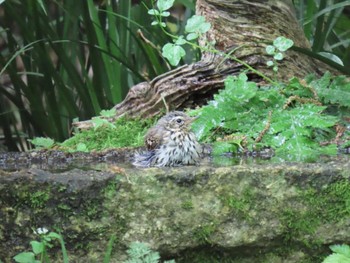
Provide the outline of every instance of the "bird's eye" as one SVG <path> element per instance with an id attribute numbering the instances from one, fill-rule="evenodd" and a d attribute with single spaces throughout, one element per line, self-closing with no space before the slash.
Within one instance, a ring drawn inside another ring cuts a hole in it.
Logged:
<path id="1" fill-rule="evenodd" d="M 179 124 L 183 122 L 183 120 L 179 118 L 175 121 Z"/>

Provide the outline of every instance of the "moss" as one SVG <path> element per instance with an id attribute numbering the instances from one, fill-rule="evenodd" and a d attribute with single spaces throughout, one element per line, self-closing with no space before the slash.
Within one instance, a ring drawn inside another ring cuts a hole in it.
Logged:
<path id="1" fill-rule="evenodd" d="M 181 204 L 181 208 L 185 209 L 186 210 L 190 210 L 194 208 L 194 206 L 192 200 L 186 200 L 185 202 L 184 200 Z"/>
<path id="2" fill-rule="evenodd" d="M 35 209 L 40 208 L 44 208 L 46 204 L 50 197 L 50 189 L 46 191 L 37 191 L 33 193 L 29 193 L 28 196 L 28 202 L 30 206 L 31 207 Z"/>
<path id="3" fill-rule="evenodd" d="M 237 216 L 241 216 L 242 218 L 246 220 L 250 220 L 252 219 L 249 213 L 254 205 L 256 199 L 254 194 L 251 190 L 251 189 L 246 188 L 242 193 L 238 195 L 222 195 L 220 198 L 221 202 L 222 200 L 223 205 L 229 207 L 231 211 L 235 213 Z M 227 191 L 228 194 L 231 191 Z"/>
<path id="4" fill-rule="evenodd" d="M 194 233 L 194 237 L 199 244 L 211 244 L 210 237 L 217 229 L 217 223 L 213 222 L 210 223 L 202 226 L 201 226 L 195 229 Z"/>
<path id="5" fill-rule="evenodd" d="M 114 127 L 110 126 L 102 126 L 98 128 L 94 129 L 84 130 L 80 132 L 75 134 L 74 136 L 63 142 L 60 146 L 61 150 L 72 151 L 76 151 L 84 149 L 84 151 L 97 151 L 110 148 L 116 148 L 132 146 L 139 146 L 143 145 L 143 139 L 144 135 L 150 126 L 154 123 L 154 119 L 134 120 L 129 120 L 125 118 L 120 118 L 115 122 Z"/>
<path id="6" fill-rule="evenodd" d="M 321 189 L 317 189 L 310 187 L 305 190 L 301 190 L 300 200 L 301 204 L 305 206 L 304 210 L 289 208 L 284 209 L 281 215 L 280 219 L 285 229 L 284 239 L 285 247 L 291 247 L 296 245 L 295 241 L 297 240 L 303 244 L 306 248 L 312 249 L 312 258 L 313 262 L 319 261 L 324 256 L 316 253 L 322 244 L 322 240 L 312 239 L 305 238 L 308 236 L 313 236 L 313 235 L 321 224 L 326 224 L 338 222 L 350 216 L 350 184 L 348 180 L 342 180 L 329 185 L 325 188 Z"/>

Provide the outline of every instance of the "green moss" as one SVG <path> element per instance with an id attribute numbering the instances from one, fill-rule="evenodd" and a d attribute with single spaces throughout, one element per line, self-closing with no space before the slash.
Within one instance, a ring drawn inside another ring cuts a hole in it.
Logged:
<path id="1" fill-rule="evenodd" d="M 211 244 L 210 237 L 216 230 L 217 228 L 217 223 L 213 222 L 210 223 L 202 226 L 201 226 L 195 229 L 194 234 L 194 238 L 201 244 Z"/>
<path id="2" fill-rule="evenodd" d="M 181 207 L 186 210 L 190 210 L 194 208 L 193 204 L 191 200 L 185 200 L 187 201 L 183 201 L 181 204 Z"/>
<path id="3" fill-rule="evenodd" d="M 117 192 L 117 188 L 120 182 L 121 177 L 122 176 L 118 174 L 114 179 L 110 180 L 106 186 L 102 191 L 105 197 L 111 199 L 109 198 L 113 198 L 116 194 Z"/>
<path id="4" fill-rule="evenodd" d="M 286 208 L 282 213 L 280 219 L 285 228 L 285 234 L 284 239 L 286 246 L 290 246 L 294 239 L 302 242 L 304 246 L 311 248 L 314 250 L 318 248 L 322 242 L 321 240 L 309 239 L 303 238 L 306 236 L 312 236 L 320 225 L 338 222 L 350 216 L 350 185 L 349 181 L 345 179 L 334 183 L 323 189 L 316 189 L 311 187 L 305 190 L 301 190 L 300 202 L 305 206 L 304 210 L 290 208 Z M 315 252 L 315 261 L 317 256 Z"/>
<path id="5" fill-rule="evenodd" d="M 49 200 L 50 196 L 50 189 L 46 190 L 48 191 L 37 191 L 33 193 L 29 192 L 27 194 L 26 202 L 30 207 L 34 209 L 43 208 L 45 207 L 47 201 Z"/>
<path id="6" fill-rule="evenodd" d="M 154 123 L 154 119 L 136 120 L 128 120 L 125 118 L 120 118 L 115 122 L 114 126 L 102 126 L 95 129 L 84 130 L 75 134 L 73 137 L 65 141 L 61 145 L 61 149 L 69 151 L 93 151 L 93 150 L 97 151 L 110 148 L 116 148 L 132 146 L 139 146 L 143 145 L 143 139 L 144 135 L 149 127 Z"/>
<path id="7" fill-rule="evenodd" d="M 251 218 L 249 214 L 249 212 L 254 205 L 255 199 L 256 199 L 254 193 L 250 190 L 252 189 L 245 189 L 241 194 L 231 195 L 222 195 L 220 198 L 221 202 L 222 200 L 223 205 L 229 207 L 232 212 L 246 220 L 250 220 Z M 228 194 L 231 191 L 227 191 Z"/>

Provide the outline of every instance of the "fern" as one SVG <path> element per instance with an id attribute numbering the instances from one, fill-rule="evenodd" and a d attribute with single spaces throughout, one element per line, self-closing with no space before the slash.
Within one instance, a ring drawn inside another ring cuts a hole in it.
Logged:
<path id="1" fill-rule="evenodd" d="M 193 125 L 193 129 L 199 139 L 205 142 L 214 142 L 214 154 L 221 154 L 227 152 L 237 152 L 241 150 L 250 150 L 269 147 L 275 149 L 276 156 L 284 159 L 301 161 L 314 159 L 323 154 L 337 154 L 337 145 L 331 143 L 326 146 L 321 147 L 320 142 L 333 140 L 336 134 L 333 130 L 333 126 L 343 121 L 342 116 L 349 114 L 350 100 L 350 84 L 346 82 L 344 77 L 331 78 L 331 74 L 326 73 L 322 78 L 316 80 L 310 76 L 307 80 L 301 80 L 294 78 L 286 85 L 258 87 L 255 82 L 249 82 L 246 74 L 241 74 L 237 77 L 228 77 L 225 82 L 225 88 L 215 95 L 213 100 L 203 107 L 192 112 L 192 113 L 200 116 Z M 332 107 L 342 107 L 342 111 L 338 110 L 332 112 Z"/>
<path id="2" fill-rule="evenodd" d="M 347 245 L 334 245 L 330 246 L 330 248 L 334 253 L 327 257 L 323 262 L 324 263 L 350 263 L 350 247 Z"/>
<path id="3" fill-rule="evenodd" d="M 160 262 L 160 256 L 158 252 L 155 252 L 150 249 L 146 244 L 139 242 L 135 242 L 131 243 L 130 248 L 126 251 L 129 256 L 129 259 L 124 263 L 156 263 Z M 175 263 L 174 259 L 169 261 L 164 261 L 164 263 Z"/>

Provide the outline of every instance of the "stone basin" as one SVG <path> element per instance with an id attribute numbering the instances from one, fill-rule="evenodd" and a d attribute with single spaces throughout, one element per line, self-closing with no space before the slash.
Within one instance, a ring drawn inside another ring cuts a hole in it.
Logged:
<path id="1" fill-rule="evenodd" d="M 167 168 L 133 168 L 128 163 L 133 153 L 133 149 L 121 149 L 100 153 L 65 153 L 57 151 L 46 151 L 23 153 L 0 153 L 0 261 L 11 262 L 11 258 L 18 253 L 30 250 L 29 241 L 39 239 L 32 230 L 43 227 L 62 234 L 68 251 L 70 262 L 102 262 L 111 235 L 116 238 L 113 246 L 111 262 L 122 262 L 127 259 L 125 252 L 130 243 L 137 241 L 146 243 L 154 250 L 159 252 L 163 259 L 174 259 L 179 262 L 321 262 L 323 256 L 330 254 L 329 244 L 350 244 L 350 162 L 347 157 L 322 160 L 318 163 L 269 163 L 243 160 L 236 165 L 220 166 L 205 162 L 198 166 Z M 53 263 L 62 261 L 59 243 L 49 250 Z"/>

